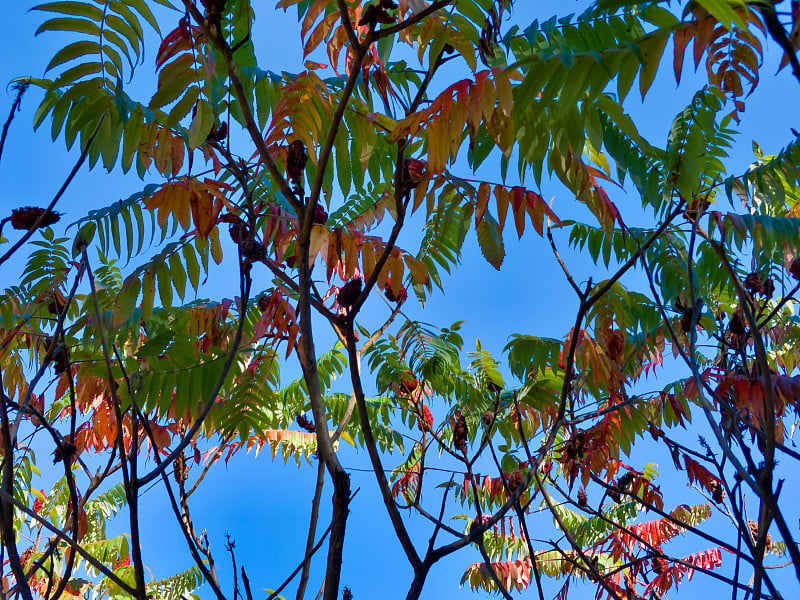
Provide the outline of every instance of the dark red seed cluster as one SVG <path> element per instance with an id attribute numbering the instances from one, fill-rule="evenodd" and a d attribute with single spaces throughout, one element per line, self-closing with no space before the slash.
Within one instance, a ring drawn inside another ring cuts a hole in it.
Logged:
<path id="1" fill-rule="evenodd" d="M 223 121 L 219 126 L 215 128 L 209 133 L 208 138 L 209 139 L 214 141 L 221 142 L 225 140 L 227 136 L 228 130 L 227 124 Z"/>
<path id="2" fill-rule="evenodd" d="M 315 433 L 315 424 L 310 420 L 301 414 L 296 414 L 296 421 L 299 427 L 311 433 Z"/>
<path id="3" fill-rule="evenodd" d="M 800 280 L 800 257 L 795 257 L 789 265 L 788 269 L 790 273 L 795 279 Z"/>
<path id="4" fill-rule="evenodd" d="M 38 207 L 23 207 L 12 210 L 11 221 L 12 227 L 17 230 L 29 230 L 35 227 L 40 228 L 49 226 L 59 221 L 62 215 L 57 212 Z"/>
<path id="5" fill-rule="evenodd" d="M 760 295 L 769 298 L 774 294 L 774 282 L 769 278 L 764 279 L 758 272 L 750 272 L 744 280 L 744 286 L 752 295 Z"/>
<path id="6" fill-rule="evenodd" d="M 369 26 L 373 28 L 378 24 L 385 24 L 390 25 L 395 23 L 396 19 L 389 14 L 388 10 L 397 8 L 397 4 L 391 0 L 380 0 L 374 4 L 371 4 L 366 7 L 358 24 L 360 26 Z"/>
<path id="7" fill-rule="evenodd" d="M 317 203 L 315 206 L 313 222 L 317 224 L 325 224 L 328 219 L 328 214 L 321 204 Z"/>
<path id="8" fill-rule="evenodd" d="M 468 431 L 466 420 L 460 410 L 456 410 L 454 417 L 453 432 L 453 446 L 465 455 L 467 453 Z"/>
<path id="9" fill-rule="evenodd" d="M 296 140 L 289 144 L 286 162 L 286 167 L 287 177 L 292 184 L 294 188 L 295 193 L 299 193 L 302 188 L 302 178 L 308 158 L 305 146 L 301 140 Z"/>
<path id="10" fill-rule="evenodd" d="M 721 484 L 715 481 L 713 481 L 710 486 L 712 493 L 712 498 L 716 503 L 720 504 L 724 502 L 725 496 L 725 490 Z"/>
<path id="11" fill-rule="evenodd" d="M 337 295 L 337 303 L 344 308 L 349 308 L 353 306 L 361 293 L 362 287 L 362 280 L 359 276 L 347 282 L 344 286 L 342 286 Z"/>
<path id="12" fill-rule="evenodd" d="M 243 258 L 244 258 L 252 262 L 256 262 L 266 259 L 266 248 L 257 240 L 251 239 L 245 241 L 240 245 Z"/>

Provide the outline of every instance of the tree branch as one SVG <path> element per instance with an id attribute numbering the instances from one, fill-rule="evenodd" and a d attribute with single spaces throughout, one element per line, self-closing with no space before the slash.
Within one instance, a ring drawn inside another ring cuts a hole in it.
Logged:
<path id="1" fill-rule="evenodd" d="M 93 132 L 87 141 L 83 150 L 76 163 L 50 203 L 36 221 L 8 251 L 0 257 L 0 265 L 6 262 L 34 233 L 39 227 L 48 213 L 53 210 L 57 203 L 65 192 L 87 157 L 92 144 L 99 131 L 99 129 L 106 117 L 106 112 L 100 118 Z"/>

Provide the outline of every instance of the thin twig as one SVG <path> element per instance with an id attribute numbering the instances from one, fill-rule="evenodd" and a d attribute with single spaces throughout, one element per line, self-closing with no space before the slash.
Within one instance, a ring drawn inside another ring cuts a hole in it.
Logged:
<path id="1" fill-rule="evenodd" d="M 407 19 L 395 25 L 383 28 L 376 31 L 374 36 L 376 40 L 391 36 L 408 28 L 419 22 L 426 17 L 443 8 L 452 3 L 454 0 L 437 0 L 420 12 L 413 15 Z"/>
<path id="2" fill-rule="evenodd" d="M 93 556 L 79 544 L 74 542 L 69 536 L 46 520 L 37 513 L 15 499 L 4 490 L 0 489 L 0 494 L 6 500 L 13 503 L 19 510 L 35 520 L 51 532 L 62 541 L 65 542 L 87 562 L 121 588 L 121 589 L 135 597 L 136 591 L 117 576 L 114 572 Z"/>
<path id="3" fill-rule="evenodd" d="M 318 461 L 318 470 L 314 493 L 312 501 L 312 507 L 306 546 L 305 553 L 306 559 L 304 563 L 296 596 L 296 600 L 303 600 L 309 576 L 311 561 L 311 553 L 316 535 L 316 530 L 325 475 L 325 465 L 323 461 Z"/>
<path id="4" fill-rule="evenodd" d="M 2 158 L 3 150 L 10 125 L 19 109 L 23 96 L 29 86 L 29 82 L 25 81 L 14 83 L 17 94 L 6 121 L 3 126 L 2 133 L 0 137 L 0 159 Z"/>
<path id="5" fill-rule="evenodd" d="M 142 486 L 154 480 L 167 466 L 173 462 L 179 453 L 183 452 L 200 429 L 211 410 L 222 388 L 240 348 L 247 311 L 247 305 L 252 283 L 249 272 L 249 268 L 245 269 L 242 265 L 242 258 L 240 254 L 240 299 L 241 303 L 239 321 L 233 343 L 220 375 L 213 390 L 195 421 L 177 446 L 164 461 L 149 473 L 138 479 L 138 485 Z"/>
<path id="6" fill-rule="evenodd" d="M 93 132 L 87 141 L 83 150 L 78 160 L 66 179 L 52 200 L 46 208 L 32 225 L 14 245 L 4 254 L 0 258 L 0 265 L 6 262 L 33 234 L 39 227 L 45 218 L 54 208 L 57 203 L 65 192 L 87 157 L 92 144 L 99 131 L 100 127 L 106 118 L 105 112 L 99 120 Z"/>

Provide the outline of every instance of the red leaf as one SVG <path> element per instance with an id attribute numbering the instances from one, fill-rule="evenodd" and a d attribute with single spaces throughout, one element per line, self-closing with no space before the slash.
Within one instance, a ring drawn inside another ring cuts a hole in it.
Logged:
<path id="1" fill-rule="evenodd" d="M 720 480 L 695 460 L 684 454 L 683 460 L 690 482 L 699 484 L 709 492 L 713 492 L 720 484 Z"/>
<path id="2" fill-rule="evenodd" d="M 475 221 L 476 227 L 481 223 L 487 210 L 490 191 L 490 185 L 486 182 L 481 182 L 478 189 L 476 202 L 475 217 Z"/>
<path id="3" fill-rule="evenodd" d="M 513 214 L 518 238 L 521 238 L 524 231 L 525 223 L 526 195 L 525 189 L 516 185 L 511 191 Z"/>

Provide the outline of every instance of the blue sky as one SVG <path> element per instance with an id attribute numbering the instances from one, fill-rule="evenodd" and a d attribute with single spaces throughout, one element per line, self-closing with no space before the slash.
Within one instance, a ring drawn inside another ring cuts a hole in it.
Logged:
<path id="1" fill-rule="evenodd" d="M 274 462 L 266 454 L 231 461 L 227 468 L 213 469 L 193 503 L 193 519 L 202 528 L 207 528 L 223 581 L 229 581 L 230 566 L 223 548 L 226 530 L 237 542 L 238 562 L 246 567 L 255 587 L 275 586 L 297 565 L 302 554 L 316 468 L 307 465 L 299 469 Z M 465 318 L 464 338 L 469 351 L 477 338 L 498 357 L 510 334 L 517 331 L 561 338 L 571 326 L 577 305 L 544 240 L 529 236 L 518 242 L 509 227 L 505 237 L 507 258 L 499 273 L 484 261 L 471 234 L 459 269 L 446 280 L 447 295 L 434 294 L 421 318 L 440 325 Z M 412 575 L 393 536 L 371 473 L 365 455 L 344 447 L 341 461 L 352 472 L 352 489 L 360 488 L 349 519 L 342 584 L 352 588 L 357 600 L 378 596 L 403 596 Z M 66 152 L 62 141 L 51 144 L 48 122 L 35 134 L 31 132 L 32 115 L 42 95 L 31 88 L 12 127 L 0 167 L 4 190 L 0 200 L 0 214 L 8 214 L 13 207 L 46 204 L 71 168 L 78 153 Z M 742 172 L 752 159 L 751 140 L 757 139 L 767 152 L 776 152 L 793 138 L 789 127 L 800 128 L 796 115 L 799 86 L 786 69 L 774 78 L 779 58 L 773 45 L 769 46 L 760 86 L 747 101 L 747 110 L 730 160 L 731 172 Z M 63 39 L 49 33 L 34 40 L 33 34 L 43 16 L 26 10 L 33 3 L 11 2 L 5 8 L 6 35 L 0 37 L 0 84 L 20 75 L 38 76 Z M 159 485 L 143 495 L 144 559 L 157 576 L 189 565 L 191 560 Z M 662 69 L 645 103 L 632 94 L 627 106 L 647 137 L 663 146 L 672 118 L 693 95 L 698 78 L 691 77 L 688 56 L 682 85 L 676 90 L 667 48 Z M 76 219 L 91 208 L 129 196 L 144 184 L 135 177 L 84 168 L 57 208 L 67 213 L 65 223 Z M 299 70 L 302 59 L 297 42 L 298 27 L 292 14 L 265 15 L 258 19 L 254 39 L 267 69 Z M 469 549 L 443 561 L 430 575 L 422 598 L 474 596 L 457 584 L 464 568 L 479 557 Z M 583 4 L 569 2 L 533 3 L 516 0 L 522 19 L 581 11 Z M 565 238 L 559 243 L 579 280 L 604 277 L 601 272 L 568 250 Z M 541 192 L 547 199 L 555 196 L 554 211 L 573 210 L 574 204 L 557 184 L 545 183 Z M 149 48 L 141 73 L 145 90 L 153 67 L 155 48 Z M 411 519 L 413 536 L 422 545 L 430 528 L 418 519 Z M 678 597 L 689 597 L 714 585 L 697 578 Z M 13 98 L 12 91 L 0 96 L 0 114 L 4 120 Z M 613 198 L 621 207 L 638 205 L 638 197 L 619 194 Z M 225 294 L 226 281 L 216 277 L 206 294 Z M 328 523 L 330 486 L 327 482 L 320 524 Z M 314 569 L 308 592 L 314 594 L 321 581 L 321 569 Z M 684 491 L 682 484 L 666 491 L 668 499 L 679 501 Z M 11 266 L 9 284 L 20 264 Z M 294 596 L 294 584 L 287 589 L 287 596 Z M 150 93 L 143 91 L 139 99 L 147 100 Z M 165 31 L 174 25 L 166 20 Z"/>

